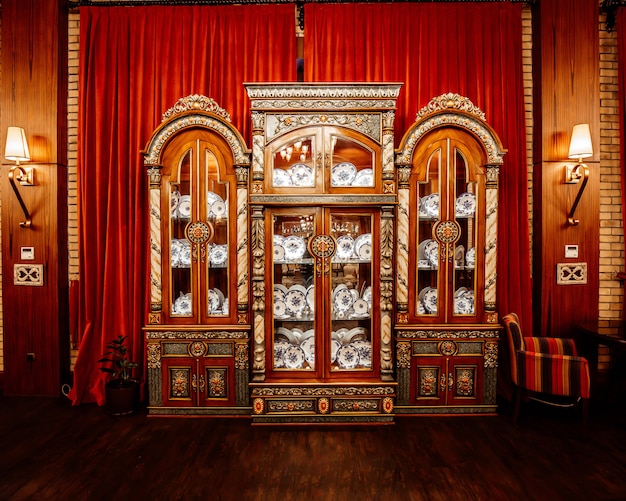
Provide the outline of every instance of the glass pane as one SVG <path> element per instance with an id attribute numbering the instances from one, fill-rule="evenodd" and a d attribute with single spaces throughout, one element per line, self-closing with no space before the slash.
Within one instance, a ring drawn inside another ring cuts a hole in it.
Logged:
<path id="1" fill-rule="evenodd" d="M 354 140 L 341 136 L 335 135 L 331 135 L 331 186 L 336 187 L 373 187 L 375 183 L 374 172 L 374 166 L 375 156 L 373 151 L 364 145 Z"/>
<path id="2" fill-rule="evenodd" d="M 229 183 L 220 181 L 219 167 L 217 157 L 207 148 L 204 155 L 204 177 L 207 181 L 207 190 L 206 207 L 207 221 L 213 228 L 213 237 L 208 246 L 208 259 L 203 260 L 206 264 L 207 282 L 207 311 L 208 315 L 229 315 L 229 309 L 229 230 L 228 209 L 230 205 L 229 194 Z"/>
<path id="3" fill-rule="evenodd" d="M 316 353 L 314 323 L 315 299 L 315 288 L 313 260 L 308 252 L 308 242 L 314 231 L 314 216 L 304 213 L 298 216 L 276 215 L 273 219 L 272 251 L 273 255 L 273 316 L 274 334 L 273 339 L 274 369 L 289 370 L 314 370 Z"/>
<path id="4" fill-rule="evenodd" d="M 455 148 L 454 156 L 456 180 L 455 187 L 456 192 L 455 217 L 461 228 L 461 236 L 455 245 L 454 302 L 454 315 L 473 315 L 475 311 L 474 303 L 475 293 L 475 256 L 476 228 L 475 218 L 477 203 L 476 195 L 477 189 L 475 182 L 469 182 L 468 164 L 460 151 Z"/>
<path id="5" fill-rule="evenodd" d="M 286 144 L 282 144 L 279 149 L 273 152 L 272 186 L 277 187 L 286 187 L 290 186 L 299 187 L 315 187 L 315 167 L 313 156 L 315 149 L 314 136 L 297 138 Z"/>
<path id="6" fill-rule="evenodd" d="M 192 188 L 191 181 L 192 149 L 184 153 L 179 162 L 177 171 L 174 172 L 170 180 L 169 190 L 170 196 L 170 224 L 169 228 L 171 253 L 170 258 L 170 289 L 171 295 L 170 300 L 172 316 L 193 316 L 193 304 L 191 292 L 192 279 L 191 274 L 192 251 L 191 244 L 185 237 L 184 230 L 190 219 L 193 212 L 191 192 Z"/>
<path id="7" fill-rule="evenodd" d="M 372 215 L 347 215 L 331 214 L 331 235 L 337 240 L 337 250 L 331 262 L 332 280 L 328 301 L 331 306 L 331 323 L 330 356 L 331 370 L 336 371 L 359 369 L 372 370 L 372 309 L 374 298 L 372 270 L 373 239 L 372 232 Z"/>
<path id="8" fill-rule="evenodd" d="M 439 218 L 441 213 L 439 196 L 440 174 L 443 152 L 437 148 L 428 159 L 425 182 L 418 184 L 419 203 L 417 223 L 418 246 L 417 265 L 417 283 L 418 287 L 417 306 L 417 315 L 437 315 L 439 302 L 438 297 L 439 269 L 439 244 L 432 238 L 434 225 Z"/>

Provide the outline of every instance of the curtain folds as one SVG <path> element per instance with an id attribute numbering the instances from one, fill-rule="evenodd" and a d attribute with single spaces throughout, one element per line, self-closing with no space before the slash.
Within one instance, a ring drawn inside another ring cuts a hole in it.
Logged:
<path id="1" fill-rule="evenodd" d="M 529 328 L 532 324 L 527 169 L 525 144 L 526 140 L 522 67 L 522 39 L 521 4 L 475 4 L 451 3 L 323 4 L 305 4 L 305 81 L 368 81 L 403 82 L 395 118 L 396 145 L 415 119 L 416 113 L 434 97 L 446 92 L 453 92 L 467 97 L 485 113 L 488 122 L 500 137 L 507 152 L 500 174 L 499 236 L 498 243 L 498 309 L 501 315 L 514 311 Z"/>
<path id="2" fill-rule="evenodd" d="M 139 377 L 143 371 L 143 337 L 141 329 L 147 314 L 148 239 L 147 178 L 140 153 L 165 112 L 181 97 L 192 94 L 203 94 L 210 97 L 231 114 L 232 123 L 250 143 L 249 103 L 242 83 L 246 81 L 293 81 L 296 77 L 294 9 L 289 5 L 182 7 L 80 7 L 79 119 L 78 160 L 80 275 L 78 298 L 78 334 L 80 345 L 74 373 L 74 384 L 69 396 L 75 405 L 85 402 L 104 403 L 105 374 L 101 373 L 97 361 L 102 355 L 109 340 L 121 334 L 128 336 L 130 358 L 140 363 Z"/>

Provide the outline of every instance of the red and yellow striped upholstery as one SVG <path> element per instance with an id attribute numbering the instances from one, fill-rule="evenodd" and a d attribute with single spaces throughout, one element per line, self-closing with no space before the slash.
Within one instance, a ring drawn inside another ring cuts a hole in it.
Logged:
<path id="1" fill-rule="evenodd" d="M 503 317 L 506 333 L 508 337 L 508 346 L 510 354 L 512 382 L 519 387 L 534 392 L 563 396 L 580 397 L 587 400 L 590 395 L 590 382 L 588 362 L 585 358 L 578 356 L 574 341 L 570 339 L 543 337 L 523 337 L 521 329 L 519 319 L 515 313 L 511 313 Z"/>

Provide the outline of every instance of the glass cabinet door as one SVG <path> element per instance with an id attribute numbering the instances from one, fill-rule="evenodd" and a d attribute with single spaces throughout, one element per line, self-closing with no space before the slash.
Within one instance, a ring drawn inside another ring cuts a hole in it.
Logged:
<path id="1" fill-rule="evenodd" d="M 477 215 L 483 202 L 480 197 L 485 188 L 481 168 L 472 163 L 471 155 L 462 142 L 449 138 L 445 138 L 432 143 L 427 150 L 423 164 L 416 172 L 412 181 L 419 196 L 413 201 L 417 206 L 412 208 L 412 218 L 415 223 L 418 237 L 415 259 L 417 266 L 417 292 L 415 298 L 415 310 L 418 317 L 426 321 L 462 321 L 477 314 L 475 299 L 477 295 L 477 262 L 476 249 L 483 246 L 477 222 Z"/>
<path id="2" fill-rule="evenodd" d="M 476 217 L 477 201 L 477 181 L 471 178 L 468 164 L 464 155 L 459 149 L 455 148 L 454 152 L 455 194 L 454 198 L 455 202 L 454 215 L 460 229 L 460 237 L 454 246 L 454 263 L 453 286 L 454 292 L 452 310 L 454 316 L 475 315 L 476 280 L 475 275 L 477 231 Z"/>
<path id="3" fill-rule="evenodd" d="M 194 315 L 192 292 L 194 280 L 192 276 L 192 255 L 191 242 L 185 238 L 185 228 L 191 219 L 195 204 L 192 195 L 192 178 L 191 171 L 193 155 L 193 149 L 188 149 L 182 155 L 170 178 L 167 188 L 169 199 L 170 216 L 169 221 L 170 264 L 169 268 L 170 278 L 170 293 L 169 302 L 172 317 L 190 317 Z"/>
<path id="4" fill-rule="evenodd" d="M 311 372 L 316 370 L 316 306 L 315 298 L 316 292 L 316 283 L 314 273 L 314 262 L 308 250 L 308 244 L 315 231 L 316 223 L 316 211 L 303 209 L 296 215 L 292 215 L 295 210 L 277 212 L 272 215 L 271 266 L 273 277 L 272 311 L 273 351 L 272 366 L 274 370 Z"/>
<path id="5" fill-rule="evenodd" d="M 372 258 L 375 252 L 372 234 L 374 221 L 371 213 L 356 214 L 331 212 L 329 222 L 330 235 L 336 240 L 336 251 L 331 261 L 331 282 L 326 292 L 325 303 L 330 305 L 330 327 L 327 340 L 329 347 L 329 365 L 331 372 L 342 372 L 350 370 L 373 370 L 373 322 L 374 290 Z"/>
<path id="6" fill-rule="evenodd" d="M 335 127 L 310 127 L 286 134 L 268 145 L 265 158 L 268 166 L 266 170 L 266 185 L 268 193 L 288 193 L 288 191 L 317 193 L 342 192 L 370 191 L 380 184 L 376 182 L 380 175 L 380 147 L 362 135 Z"/>
<path id="7" fill-rule="evenodd" d="M 170 319 L 186 324 L 194 324 L 208 322 L 226 323 L 237 312 L 230 306 L 231 292 L 234 288 L 235 249 L 232 245 L 235 235 L 233 218 L 236 186 L 235 175 L 226 172 L 223 156 L 210 141 L 196 137 L 189 141 L 181 141 L 181 146 L 173 149 L 163 170 L 163 193 L 169 206 L 162 209 L 165 249 L 163 263 L 165 303 L 163 307 Z"/>
<path id="8" fill-rule="evenodd" d="M 232 267 L 230 261 L 231 251 L 229 247 L 230 225 L 229 210 L 231 206 L 230 191 L 230 182 L 220 179 L 219 163 L 215 153 L 208 149 L 204 149 L 203 154 L 205 161 L 201 164 L 202 172 L 201 178 L 206 180 L 206 190 L 201 191 L 203 195 L 206 191 L 206 200 L 202 204 L 202 209 L 207 211 L 204 219 L 213 233 L 206 247 L 207 257 L 203 260 L 201 255 L 201 262 L 205 263 L 207 301 L 204 306 L 209 317 L 229 315 L 229 292 L 230 286 L 229 271 Z"/>
<path id="9" fill-rule="evenodd" d="M 425 171 L 425 180 L 417 184 L 419 196 L 418 201 L 418 218 L 417 279 L 417 315 L 436 316 L 441 310 L 439 303 L 440 276 L 439 255 L 439 244 L 433 237 L 433 226 L 441 219 L 442 207 L 440 207 L 442 174 L 441 169 L 443 152 L 441 148 L 435 148 L 427 159 Z"/>

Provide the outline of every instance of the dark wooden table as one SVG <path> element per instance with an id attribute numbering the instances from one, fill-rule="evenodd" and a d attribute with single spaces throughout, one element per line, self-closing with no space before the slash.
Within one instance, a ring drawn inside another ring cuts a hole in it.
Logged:
<path id="1" fill-rule="evenodd" d="M 577 343 L 580 354 L 589 360 L 592 384 L 595 388 L 605 382 L 610 400 L 615 400 L 619 398 L 626 379 L 626 323 L 622 320 L 599 320 L 594 322 L 586 323 L 578 327 Z M 600 346 L 607 346 L 609 353 L 608 371 L 603 374 L 598 371 L 598 354 Z"/>

